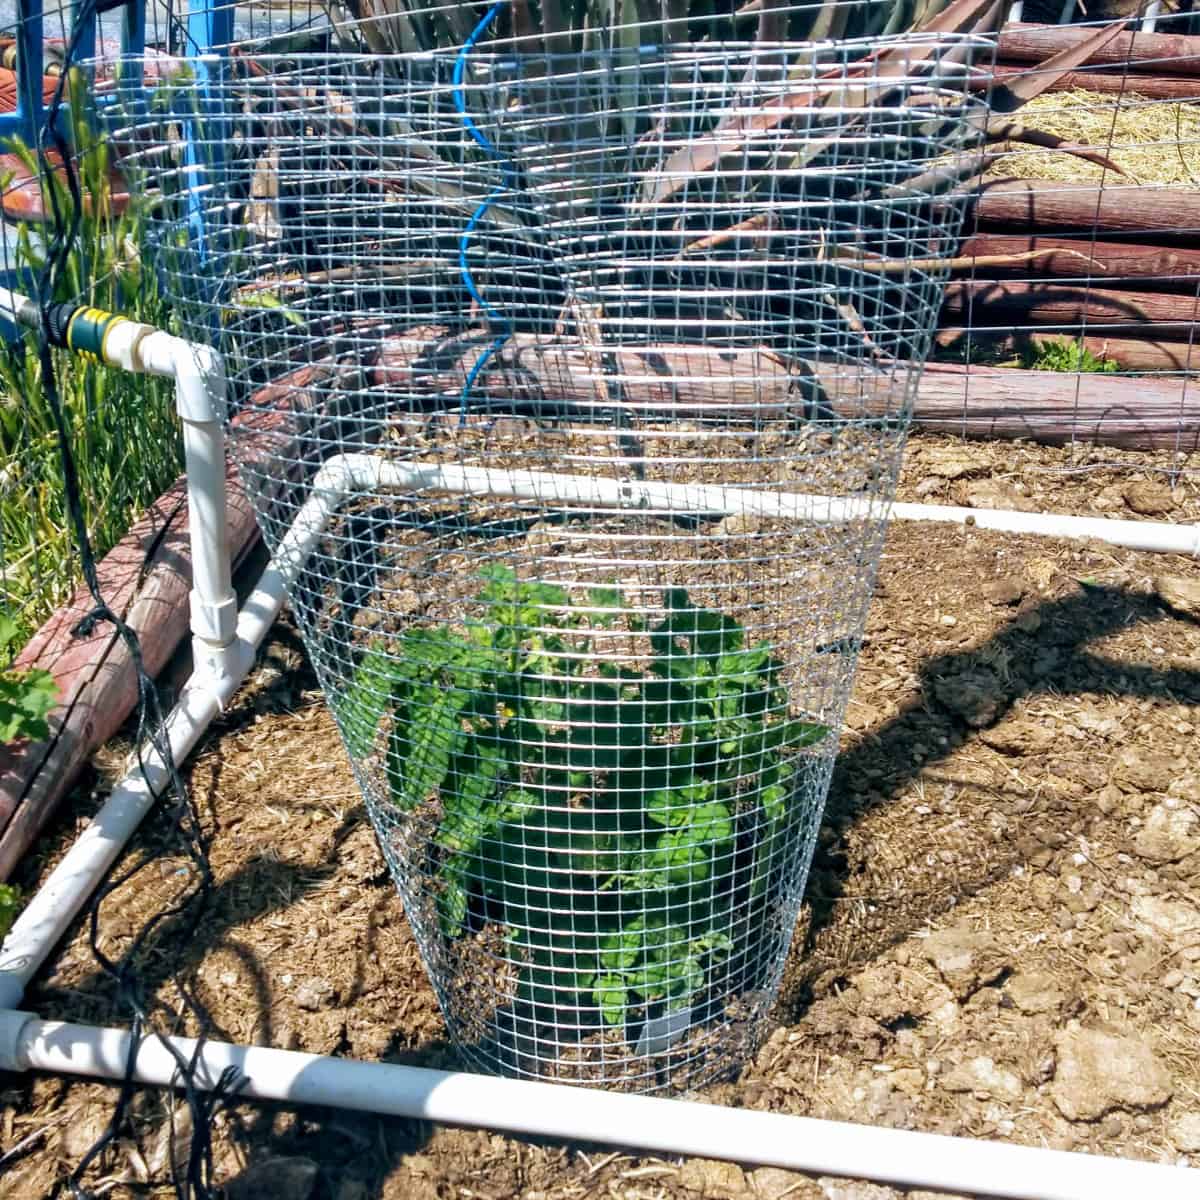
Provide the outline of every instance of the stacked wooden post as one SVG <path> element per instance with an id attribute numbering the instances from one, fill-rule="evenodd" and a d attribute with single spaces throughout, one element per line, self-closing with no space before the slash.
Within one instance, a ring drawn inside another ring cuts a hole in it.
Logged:
<path id="1" fill-rule="evenodd" d="M 959 258 L 973 260 L 955 272 L 946 293 L 938 344 L 976 359 L 993 352 L 1017 354 L 1045 341 L 1076 342 L 1125 371 L 1161 373 L 1128 381 L 1081 374 L 1056 435 L 1039 430 L 1041 440 L 1068 441 L 1080 436 L 1147 448 L 1200 449 L 1200 384 L 1184 373 L 1200 370 L 1200 344 L 1196 344 L 1200 307 L 1200 187 L 1139 185 L 1113 172 L 1099 184 L 1009 178 L 987 179 L 975 193 Z M 1083 69 L 1055 81 L 1054 90 L 1080 89 L 1128 96 L 1130 104 L 1155 100 L 1200 101 L 1200 37 L 1139 33 L 1120 36 Z M 1012 25 L 1001 34 L 994 77 L 1002 81 L 1047 59 L 1085 34 L 1080 28 Z M 985 426 L 991 435 L 1004 432 L 995 425 L 1002 385 L 994 371 L 965 368 L 959 413 L 963 429 Z M 1046 409 L 1044 426 L 1053 426 L 1048 407 L 1062 392 L 1063 377 L 1047 372 L 1025 372 L 1021 387 L 1025 400 Z M 917 421 L 941 423 L 951 417 L 928 407 L 946 382 L 922 388 Z M 1128 401 L 1113 407 L 1113 386 L 1120 386 Z M 1010 266 L 994 265 L 1007 256 Z"/>

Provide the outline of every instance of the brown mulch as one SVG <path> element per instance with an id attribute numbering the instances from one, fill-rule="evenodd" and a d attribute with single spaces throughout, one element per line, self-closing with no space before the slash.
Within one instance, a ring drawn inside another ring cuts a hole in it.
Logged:
<path id="1" fill-rule="evenodd" d="M 701 1093 L 715 1103 L 1174 1162 L 1200 1151 L 1200 917 L 1200 620 L 1172 605 L 1172 579 L 1200 585 L 1198 563 L 1079 543 L 895 523 L 889 537 L 801 925 L 767 1040 L 737 1080 Z M 291 626 L 282 622 L 250 684 L 214 729 L 188 768 L 193 794 L 212 833 L 214 899 L 198 937 L 185 941 L 169 923 L 158 931 L 142 968 L 147 988 L 171 1001 L 178 972 L 210 1014 L 213 1037 L 448 1068 L 457 1060 L 337 737 Z M 331 1112 L 243 1104 L 219 1112 L 213 1132 L 217 1172 L 230 1198 L 620 1200 L 897 1200 L 897 1190 L 746 1166 L 627 1155 L 614 1148 L 555 1143 Z M 1200 522 L 1200 462 L 914 437 L 905 461 L 900 498 Z M 28 1200 L 68 1195 L 63 1179 L 108 1121 L 114 1089 L 47 1078 L 0 1076 L 0 1196 Z M 88 1179 L 108 1196 L 169 1196 L 169 1107 L 160 1093 L 139 1095 L 130 1127 Z M 113 1024 L 125 1021 L 78 928 L 32 987 L 26 1006 L 49 1017 Z M 185 860 L 161 857 L 105 906 L 104 947 L 111 954 L 187 880 Z M 32 886 L 63 851 L 121 761 L 114 747 L 98 761 L 96 785 L 40 844 L 22 882 Z M 1071 1074 L 1101 1044 L 1108 1070 L 1080 1097 Z M 138 852 L 161 845 L 164 831 L 151 824 Z M 1124 1055 L 1136 1066 L 1140 1091 L 1118 1069 Z"/>

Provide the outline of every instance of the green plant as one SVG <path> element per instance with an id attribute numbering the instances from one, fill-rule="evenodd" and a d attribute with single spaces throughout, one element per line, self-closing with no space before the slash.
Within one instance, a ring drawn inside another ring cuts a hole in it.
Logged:
<path id="1" fill-rule="evenodd" d="M 22 640 L 70 594 L 78 579 L 54 428 L 43 387 L 34 334 L 26 333 L 21 341 L 0 350 L 0 538 L 5 552 L 0 577 L 0 607 L 16 619 Z M 56 375 L 77 464 L 84 515 L 97 553 L 107 552 L 154 499 L 177 477 L 183 459 L 170 382 L 92 364 L 65 352 L 55 352 Z M 170 313 L 159 292 L 146 224 L 146 203 L 131 184 L 128 205 L 119 213 L 113 196 L 110 144 L 96 129 L 87 94 L 78 77 L 71 76 L 70 117 L 85 203 L 79 234 L 53 297 L 118 312 L 151 325 L 170 326 Z M 44 249 L 31 227 L 22 223 L 16 234 L 16 265 L 24 276 L 37 277 L 44 267 Z M 70 201 L 63 180 L 53 175 L 42 180 L 48 212 L 53 192 L 65 212 Z M 36 175 L 36 153 L 17 139 L 7 146 Z"/>
<path id="2" fill-rule="evenodd" d="M 1031 369 L 1069 373 L 1116 373 L 1120 365 L 1114 360 L 1093 355 L 1080 340 L 1069 342 L 1035 340 L 1029 349 L 1022 354 L 1022 366 Z"/>
<path id="3" fill-rule="evenodd" d="M 439 926 L 446 939 L 458 939 L 487 919 L 506 927 L 513 951 L 523 963 L 516 994 L 540 1022 L 565 1023 L 564 1013 L 598 1010 L 610 1026 L 662 1003 L 670 1013 L 688 1007 L 704 986 L 709 967 L 733 949 L 728 935 L 734 910 L 762 898 L 772 857 L 792 814 L 793 754 L 827 736 L 826 726 L 787 717 L 780 668 L 767 644 L 747 645 L 743 627 L 727 615 L 695 606 L 681 588 L 666 592 L 666 617 L 649 627 L 624 607 L 616 589 L 595 589 L 579 604 L 558 586 L 520 581 L 506 568 L 494 567 L 478 599 L 490 617 L 462 628 L 410 629 L 390 654 L 379 646 L 365 653 L 341 710 L 348 744 L 355 756 L 382 753 L 394 803 L 407 812 L 436 799 L 441 813 L 433 837 Z M 595 638 L 618 624 L 649 642 L 649 668 L 641 671 L 606 659 Z"/>
<path id="4" fill-rule="evenodd" d="M 0 884 L 0 941 L 5 937 L 14 922 L 19 911 L 20 892 L 18 888 L 12 885 Z"/>
<path id="5" fill-rule="evenodd" d="M 0 746 L 21 737 L 42 740 L 50 734 L 46 718 L 56 701 L 58 689 L 50 673 L 41 669 L 0 671 Z M 9 654 L 11 645 L 18 637 L 18 628 L 15 622 L 6 615 L 0 614 L 0 653 Z"/>

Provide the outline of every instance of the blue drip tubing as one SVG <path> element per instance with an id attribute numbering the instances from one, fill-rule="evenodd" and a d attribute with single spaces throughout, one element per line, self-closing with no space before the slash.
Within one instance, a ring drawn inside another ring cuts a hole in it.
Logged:
<path id="1" fill-rule="evenodd" d="M 498 0 L 487 11 L 462 46 L 455 61 L 452 78 L 454 105 L 462 120 L 463 126 L 482 150 L 504 167 L 501 181 L 472 214 L 459 239 L 458 265 L 463 282 L 470 296 L 486 315 L 490 322 L 503 330 L 472 366 L 464 383 L 460 404 L 460 427 L 466 423 L 469 396 L 477 379 L 489 361 L 512 336 L 512 327 L 504 315 L 488 303 L 481 294 L 473 277 L 468 260 L 470 242 L 481 219 L 498 198 L 509 190 L 513 172 L 505 157 L 475 124 L 468 111 L 463 90 L 463 82 L 468 55 L 505 5 L 504 0 Z"/>

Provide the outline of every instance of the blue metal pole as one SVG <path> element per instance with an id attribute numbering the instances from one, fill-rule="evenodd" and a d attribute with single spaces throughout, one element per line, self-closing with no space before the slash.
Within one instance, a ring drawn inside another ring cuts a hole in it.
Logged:
<path id="1" fill-rule="evenodd" d="M 29 147 L 37 146 L 43 118 L 42 88 L 43 68 L 42 54 L 43 42 L 43 16 L 41 0 L 18 0 L 17 67 L 18 87 L 17 105 L 13 123 L 15 130 Z M 0 129 L 3 134 L 9 130 Z"/>
<path id="2" fill-rule="evenodd" d="M 123 102 L 127 104 L 141 92 L 143 85 L 143 58 L 145 43 L 145 5 L 139 0 L 129 0 L 122 11 L 121 57 L 117 70 L 118 88 L 122 95 Z"/>
<path id="3" fill-rule="evenodd" d="M 216 304 L 220 276 L 219 265 L 212 262 L 213 252 L 205 222 L 206 195 L 220 186 L 224 163 L 226 85 L 229 68 L 229 49 L 233 40 L 234 5 L 226 0 L 190 0 L 187 27 L 187 55 L 196 80 L 194 109 L 187 123 L 185 158 L 188 185 L 187 208 L 189 241 L 205 294 L 196 298 L 210 307 L 213 336 L 220 332 Z"/>

